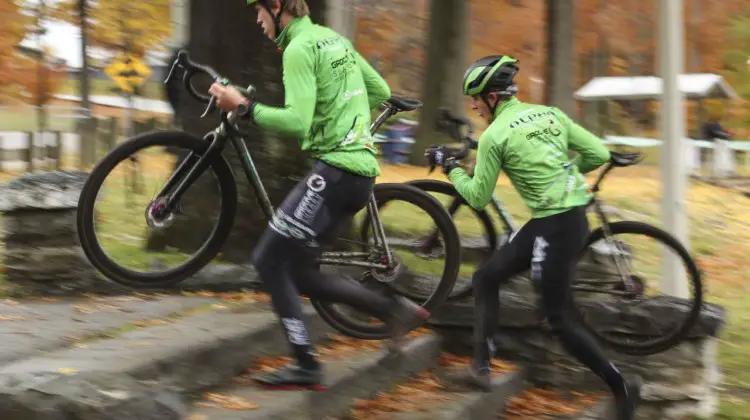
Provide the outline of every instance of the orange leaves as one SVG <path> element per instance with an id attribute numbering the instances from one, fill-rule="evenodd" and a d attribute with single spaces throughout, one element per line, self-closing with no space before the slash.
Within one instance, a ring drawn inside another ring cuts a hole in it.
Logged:
<path id="1" fill-rule="evenodd" d="M 88 17 L 89 21 L 89 39 L 92 46 L 115 50 L 127 44 L 130 44 L 130 51 L 141 57 L 145 51 L 162 47 L 171 33 L 170 0 L 152 0 L 148 2 L 134 2 L 127 0 L 109 0 L 107 1 L 89 1 Z M 80 24 L 76 6 L 77 0 L 63 0 L 56 2 L 53 16 L 58 19 L 66 20 L 75 25 Z"/>
<path id="2" fill-rule="evenodd" d="M 461 356 L 450 353 L 442 353 L 439 362 L 440 366 L 447 367 L 461 367 L 466 366 L 471 362 L 471 357 L 467 356 Z M 514 366 L 508 363 L 498 359 L 493 359 L 491 362 L 491 366 L 493 373 L 507 372 L 513 370 Z"/>
<path id="3" fill-rule="evenodd" d="M 576 392 L 570 392 L 570 396 L 565 396 L 566 392 L 557 390 L 540 388 L 535 388 L 524 392 L 510 400 L 507 406 L 504 418 L 515 420 L 532 420 L 548 418 L 556 418 L 561 415 L 567 415 L 576 414 L 597 403 L 602 395 L 594 393 L 587 394 Z"/>
<path id="4" fill-rule="evenodd" d="M 434 404 L 451 399 L 451 395 L 439 393 L 443 386 L 428 371 L 407 382 L 398 386 L 388 393 L 379 393 L 376 398 L 368 400 L 358 400 L 353 407 L 350 418 L 354 420 L 372 420 L 387 419 L 391 417 L 390 413 L 423 411 L 427 408 L 431 408 Z"/>
<path id="5" fill-rule="evenodd" d="M 433 408 L 435 404 L 453 400 L 456 394 L 447 392 L 439 380 L 434 376 L 433 372 L 424 372 L 414 378 L 388 392 L 378 394 L 375 398 L 367 400 L 358 400 L 355 404 L 349 417 L 354 420 L 372 420 L 389 419 L 396 412 L 418 412 Z M 461 369 L 466 367 L 470 361 L 470 357 L 446 353 L 440 355 L 439 365 L 443 368 L 456 368 Z M 500 360 L 492 360 L 493 375 L 512 370 L 513 366 Z"/>
<path id="6" fill-rule="evenodd" d="M 259 408 L 258 404 L 237 396 L 226 395 L 215 393 L 207 393 L 203 394 L 204 400 L 196 404 L 201 407 L 214 407 L 229 410 L 254 410 Z"/>
<path id="7" fill-rule="evenodd" d="M 267 294 L 260 292 L 253 291 L 239 292 L 219 292 L 207 291 L 190 292 L 184 292 L 183 295 L 189 296 L 212 297 L 219 298 L 231 302 L 245 303 L 264 302 L 269 302 L 270 298 Z"/>

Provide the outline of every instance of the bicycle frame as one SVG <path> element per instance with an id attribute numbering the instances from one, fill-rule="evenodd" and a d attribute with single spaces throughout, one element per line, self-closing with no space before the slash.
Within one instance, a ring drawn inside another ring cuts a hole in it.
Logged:
<path id="1" fill-rule="evenodd" d="M 228 140 L 241 158 L 242 167 L 247 178 L 253 188 L 261 208 L 267 220 L 271 221 L 274 215 L 274 210 L 250 152 L 242 138 L 231 134 L 225 125 L 227 122 L 223 121 L 218 127 L 204 136 L 205 140 L 211 143 L 203 155 L 199 156 L 192 152 L 185 158 L 167 181 L 157 197 L 167 197 L 166 204 L 164 211 L 173 212 L 183 195 L 209 166 L 212 159 L 222 159 L 221 154 Z M 366 259 L 374 254 L 371 252 L 325 252 L 317 260 L 318 264 L 348 266 L 353 266 L 383 270 L 391 269 L 395 263 L 390 249 L 387 243 L 374 194 L 372 194 L 365 209 L 371 216 L 371 224 L 375 241 L 374 249 L 382 249 L 387 263 L 380 263 L 354 260 L 355 258 Z M 388 104 L 383 104 L 384 110 L 371 125 L 370 130 L 373 135 L 385 120 L 396 114 L 399 110 Z"/>

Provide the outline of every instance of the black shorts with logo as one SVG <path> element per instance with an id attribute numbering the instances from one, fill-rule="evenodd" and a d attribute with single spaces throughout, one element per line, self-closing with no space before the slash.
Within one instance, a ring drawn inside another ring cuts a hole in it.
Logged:
<path id="1" fill-rule="evenodd" d="M 301 245 L 310 253 L 315 254 L 322 252 L 321 247 L 333 240 L 338 232 L 336 228 L 345 220 L 353 216 L 366 206 L 375 182 L 375 178 L 356 175 L 329 165 L 318 160 L 305 178 L 298 183 L 277 209 L 273 218 L 269 223 L 269 231 L 265 233 L 256 247 L 255 253 L 258 257 L 264 253 L 264 248 L 270 245 L 270 241 L 284 242 L 297 248 Z"/>

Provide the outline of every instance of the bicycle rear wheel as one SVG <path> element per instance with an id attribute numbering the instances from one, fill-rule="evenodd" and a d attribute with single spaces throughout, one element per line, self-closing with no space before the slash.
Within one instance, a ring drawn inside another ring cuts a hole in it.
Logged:
<path id="1" fill-rule="evenodd" d="M 174 188 L 164 191 L 162 195 L 148 200 L 148 195 L 142 206 L 119 202 L 120 192 L 117 188 L 105 194 L 99 194 L 106 180 L 116 178 L 118 164 L 132 160 L 136 154 L 148 148 L 163 148 L 143 155 L 139 160 L 145 159 L 158 169 L 142 169 L 147 172 L 144 178 L 150 180 L 156 177 L 155 172 L 166 176 L 172 168 L 164 169 L 166 161 L 173 156 L 184 156 L 182 162 L 172 175 L 178 184 L 206 151 L 210 142 L 185 132 L 177 131 L 154 131 L 137 136 L 118 145 L 96 165 L 85 183 L 79 198 L 77 217 L 78 236 L 85 254 L 94 267 L 111 280 L 129 287 L 142 288 L 162 288 L 176 284 L 194 274 L 206 265 L 217 255 L 228 236 L 235 217 L 237 202 L 236 184 L 232 173 L 226 161 L 220 157 L 211 161 L 205 173 L 212 173 L 218 187 L 216 191 L 220 201 L 216 224 L 207 234 L 205 241 L 194 241 L 197 251 L 181 264 L 157 271 L 140 271 L 133 268 L 153 269 L 184 256 L 184 253 L 168 253 L 161 247 L 148 243 L 153 233 L 165 230 L 174 223 L 190 223 L 177 211 L 172 213 L 158 212 L 158 206 L 164 203 L 164 199 Z M 94 210 L 100 195 L 104 196 L 104 216 Z M 142 188 L 155 193 L 161 190 L 165 183 L 152 182 L 149 188 Z M 140 217 L 146 219 L 146 228 L 131 228 Z M 112 258 L 116 255 L 132 265 L 128 267 Z M 140 195 L 140 191 L 131 192 L 128 201 Z M 193 236 L 198 234 L 198 228 L 186 229 Z M 127 219 L 119 222 L 110 220 L 118 215 Z M 98 221 L 102 226 L 102 235 L 97 235 Z M 159 248 L 160 252 L 149 253 L 151 247 Z M 197 212 L 197 217 L 204 217 L 203 213 Z M 140 252 L 146 250 L 145 258 Z M 160 260 L 154 264 L 154 257 Z M 185 241 L 190 238 L 180 238 Z"/>
<path id="2" fill-rule="evenodd" d="M 699 316 L 703 300 L 701 275 L 695 262 L 685 247 L 670 234 L 654 226 L 639 222 L 621 221 L 608 224 L 612 235 L 606 235 L 602 228 L 595 229 L 588 239 L 571 292 L 573 297 L 575 312 L 585 327 L 603 343 L 620 353 L 634 355 L 650 355 L 665 351 L 677 345 L 686 338 Z M 676 254 L 685 272 L 692 298 L 682 299 L 667 296 L 650 297 L 647 290 L 654 282 L 658 282 L 663 250 Z M 617 310 L 617 317 L 602 317 L 602 309 L 608 311 Z M 672 331 L 666 333 L 664 325 L 669 319 Z M 623 324 L 630 328 L 627 335 L 621 332 Z M 654 310 L 658 310 L 658 316 L 654 316 Z"/>
<path id="3" fill-rule="evenodd" d="M 361 273 L 360 281 L 368 287 L 372 287 L 384 292 L 407 296 L 426 309 L 432 311 L 447 300 L 454 286 L 460 265 L 461 253 L 457 230 L 445 208 L 433 197 L 417 188 L 404 184 L 376 184 L 373 192 L 379 211 L 387 207 L 397 210 L 393 217 L 380 216 L 388 245 L 397 264 L 392 270 L 384 271 L 368 269 Z M 388 338 L 390 334 L 384 324 L 345 305 L 326 302 L 310 299 L 313 305 L 324 320 L 337 330 L 348 336 L 361 339 L 376 340 Z M 407 253 L 412 249 L 407 238 L 397 237 L 401 233 L 408 236 L 417 227 L 437 228 L 438 237 L 444 245 L 443 261 L 426 263 Z M 360 249 L 371 254 L 375 260 L 382 260 L 384 250 L 375 243 L 372 227 L 373 214 L 368 210 L 361 219 L 359 230 Z M 412 211 L 403 211 L 407 205 L 426 213 L 428 220 L 418 220 Z M 388 229 L 393 223 L 393 229 Z"/>
<path id="4" fill-rule="evenodd" d="M 448 300 L 459 300 L 472 295 L 472 286 L 471 277 L 478 266 L 487 259 L 498 246 L 498 237 L 496 228 L 487 210 L 477 210 L 468 205 L 451 183 L 429 179 L 408 181 L 407 184 L 412 185 L 434 196 L 439 195 L 447 196 L 447 199 L 439 199 L 447 209 L 458 229 L 462 248 L 462 265 L 459 271 L 459 275 L 453 290 Z M 415 243 L 427 255 L 434 255 L 433 249 L 440 244 L 436 240 L 434 232 L 430 232 Z"/>

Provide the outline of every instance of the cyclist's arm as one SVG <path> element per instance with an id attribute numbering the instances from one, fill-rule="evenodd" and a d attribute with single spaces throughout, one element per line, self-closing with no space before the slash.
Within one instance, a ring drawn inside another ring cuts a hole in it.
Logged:
<path id="1" fill-rule="evenodd" d="M 585 174 L 601 166 L 610 160 L 610 153 L 599 137 L 595 135 L 569 118 L 560 111 L 557 113 L 562 116 L 561 120 L 567 124 L 568 128 L 568 142 L 569 148 L 581 154 L 576 163 L 581 173 Z"/>
<path id="2" fill-rule="evenodd" d="M 303 46 L 292 44 L 283 52 L 283 81 L 285 92 L 285 106 L 281 108 L 264 105 L 259 103 L 254 106 L 253 117 L 254 121 L 259 127 L 291 135 L 298 138 L 307 136 L 311 126 L 315 108 L 317 86 L 312 53 L 305 50 Z"/>
<path id="3" fill-rule="evenodd" d="M 482 135 L 479 141 L 473 177 L 471 177 L 461 168 L 455 168 L 449 174 L 450 181 L 454 184 L 457 191 L 466 201 L 471 207 L 480 210 L 487 206 L 493 195 L 501 168 L 502 157 L 498 147 L 494 145 L 491 138 L 484 138 L 488 136 L 489 130 Z"/>
<path id="4" fill-rule="evenodd" d="M 390 89 L 387 83 L 377 71 L 356 51 L 356 59 L 362 75 L 368 96 L 368 101 L 371 110 L 377 107 L 387 100 L 391 98 L 391 94 Z"/>

